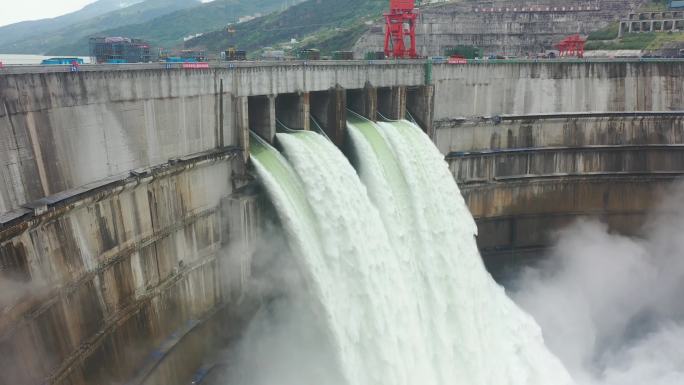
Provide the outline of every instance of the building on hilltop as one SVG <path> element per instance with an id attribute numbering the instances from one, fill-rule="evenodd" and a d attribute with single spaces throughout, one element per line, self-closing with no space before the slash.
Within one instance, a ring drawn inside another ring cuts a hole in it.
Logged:
<path id="1" fill-rule="evenodd" d="M 143 40 L 124 37 L 95 37 L 90 39 L 89 43 L 90 49 L 90 56 L 93 57 L 94 62 L 99 64 L 106 63 L 114 64 L 127 63 L 146 63 L 152 61 L 152 57 L 150 44 Z"/>

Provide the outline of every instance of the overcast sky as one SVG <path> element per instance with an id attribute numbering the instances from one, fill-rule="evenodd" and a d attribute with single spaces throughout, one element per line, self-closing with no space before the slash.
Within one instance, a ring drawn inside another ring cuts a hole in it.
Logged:
<path id="1" fill-rule="evenodd" d="M 78 10 L 84 6 L 96 0 L 0 0 L 0 26 L 15 23 L 21 21 L 55 17 Z"/>

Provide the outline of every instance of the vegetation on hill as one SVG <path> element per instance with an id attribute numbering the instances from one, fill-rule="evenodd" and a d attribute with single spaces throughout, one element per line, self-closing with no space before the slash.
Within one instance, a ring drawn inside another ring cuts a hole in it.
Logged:
<path id="1" fill-rule="evenodd" d="M 323 55 L 330 55 L 336 51 L 350 50 L 356 42 L 363 34 L 368 27 L 363 23 L 359 22 L 348 25 L 347 27 L 332 29 L 326 31 L 315 33 L 304 38 L 297 48 L 302 49 L 308 49 L 312 48 L 319 49 Z"/>
<path id="2" fill-rule="evenodd" d="M 255 51 L 267 46 L 274 46 L 280 43 L 289 45 L 292 38 L 298 41 L 297 48 L 318 48 L 325 54 L 338 50 L 350 48 L 367 27 L 365 22 L 377 19 L 388 6 L 388 0 L 308 0 L 283 11 L 237 25 L 234 33 L 224 30 L 212 32 L 186 42 L 188 48 L 201 47 L 211 51 L 219 51 L 233 45 L 248 51 Z"/>
<path id="3" fill-rule="evenodd" d="M 35 36 L 52 32 L 76 23 L 80 22 L 120 9 L 121 0 L 99 0 L 86 6 L 78 11 L 61 16 L 53 18 L 20 22 L 0 27 L 0 48 L 8 44 L 19 41 L 30 36 Z M 134 4 L 134 1 L 129 2 Z"/>
<path id="4" fill-rule="evenodd" d="M 650 0 L 641 5 L 638 10 L 639 12 L 658 11 L 666 10 L 668 7 L 668 0 Z"/>
<path id="5" fill-rule="evenodd" d="M 619 33 L 619 22 L 614 22 L 607 27 L 596 31 L 590 32 L 588 38 L 589 41 L 613 40 L 617 38 Z"/>
<path id="6" fill-rule="evenodd" d="M 644 33 L 627 34 L 623 38 L 610 41 L 589 41 L 586 46 L 586 50 L 644 50 L 651 51 L 663 48 L 668 43 L 675 43 L 679 42 L 684 43 L 684 33 L 678 32 L 648 32 Z"/>
<path id="7" fill-rule="evenodd" d="M 139 38 L 147 40 L 155 47 L 173 48 L 183 45 L 183 39 L 188 36 L 220 29 L 224 30 L 228 24 L 236 22 L 239 17 L 260 13 L 265 14 L 279 9 L 284 5 L 284 0 L 217 0 L 191 8 L 175 11 L 142 23 L 123 25 L 115 28 L 100 30 L 96 35 L 107 36 L 125 36 Z M 56 54 L 60 52 L 68 52 L 76 54 L 87 53 L 88 47 L 87 40 L 89 36 L 83 36 L 82 38 L 70 44 L 53 48 L 50 52 Z"/>
<path id="8" fill-rule="evenodd" d="M 50 24 L 50 28 L 20 28 L 11 26 L 0 28 L 0 33 L 4 28 L 11 32 L 9 37 L 0 34 L 0 53 L 25 53 L 55 55 L 89 55 L 88 38 L 96 36 L 124 36 L 148 40 L 153 46 L 166 48 L 181 47 L 185 38 L 192 35 L 222 29 L 228 24 L 237 22 L 240 17 L 273 12 L 292 2 L 288 0 L 219 0 L 203 3 L 199 0 L 129 0 L 133 5 L 124 8 L 120 8 L 121 0 L 99 0 L 99 13 L 84 10 L 58 18 L 61 22 Z M 104 8 L 102 2 L 117 4 L 115 10 Z"/>
<path id="9" fill-rule="evenodd" d="M 202 3 L 198 0 L 147 0 L 124 8 L 120 8 L 106 13 L 87 18 L 87 19 L 65 24 L 56 29 L 46 32 L 31 33 L 16 40 L 0 45 L 0 52 L 17 53 L 30 53 L 39 54 L 46 53 L 50 55 L 88 55 L 87 37 L 93 35 L 99 35 L 101 31 L 111 28 L 120 27 L 128 24 L 148 21 L 175 11 L 198 6 Z M 74 42 L 78 42 L 79 46 L 75 47 Z"/>
<path id="10" fill-rule="evenodd" d="M 651 51 L 660 49 L 669 43 L 684 42 L 684 33 L 678 32 L 652 32 L 625 34 L 622 38 L 618 38 L 619 32 L 619 23 L 616 22 L 603 29 L 595 31 L 589 34 L 588 41 L 586 45 L 586 50 L 644 50 Z M 661 11 L 667 9 L 667 0 L 650 0 L 641 5 L 636 12 Z"/>

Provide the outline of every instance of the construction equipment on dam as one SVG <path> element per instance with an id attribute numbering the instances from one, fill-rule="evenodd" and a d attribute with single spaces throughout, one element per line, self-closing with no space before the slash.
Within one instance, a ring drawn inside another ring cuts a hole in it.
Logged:
<path id="1" fill-rule="evenodd" d="M 418 13 L 415 8 L 415 0 L 390 0 L 390 11 L 384 15 L 386 21 L 384 51 L 387 58 L 416 58 L 416 24 Z M 406 43 L 407 37 L 409 41 L 408 48 Z"/>
<path id="2" fill-rule="evenodd" d="M 559 57 L 572 57 L 583 58 L 584 56 L 585 46 L 586 40 L 582 38 L 579 34 L 575 34 L 567 37 L 554 46 L 559 50 Z"/>

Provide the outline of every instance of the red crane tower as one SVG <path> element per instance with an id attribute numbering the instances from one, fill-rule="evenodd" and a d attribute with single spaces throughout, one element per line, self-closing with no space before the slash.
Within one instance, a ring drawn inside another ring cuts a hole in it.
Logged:
<path id="1" fill-rule="evenodd" d="M 416 47 L 416 22 L 418 13 L 415 7 L 415 0 L 390 0 L 390 9 L 389 13 L 384 14 L 386 22 L 386 28 L 384 50 L 386 58 L 417 58 Z M 406 45 L 406 38 L 408 37 L 410 41 L 408 48 Z"/>
<path id="2" fill-rule="evenodd" d="M 579 58 L 583 58 L 584 54 L 586 40 L 582 39 L 579 34 L 574 34 L 576 35 L 569 36 L 556 45 L 559 51 L 559 56 L 563 57 L 574 56 Z"/>

